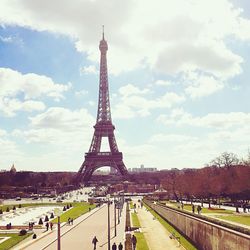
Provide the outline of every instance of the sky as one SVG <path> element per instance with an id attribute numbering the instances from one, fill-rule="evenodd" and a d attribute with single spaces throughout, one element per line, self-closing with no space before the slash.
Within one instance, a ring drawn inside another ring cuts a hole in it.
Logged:
<path id="1" fill-rule="evenodd" d="M 78 171 L 89 148 L 96 120 L 98 94 L 100 53 L 98 48 L 103 25 L 105 25 L 105 38 L 108 43 L 108 65 L 112 120 L 116 128 L 115 134 L 119 150 L 123 152 L 124 162 L 127 168 L 139 167 L 142 163 L 146 167 L 155 167 L 159 169 L 184 168 L 200 168 L 225 151 L 235 153 L 240 158 L 247 156 L 250 145 L 250 2 L 246 0 L 113 0 L 45 0 L 41 1 L 25 0 L 0 0 L 0 169 L 10 169 L 13 162 L 18 170 L 49 171 Z M 105 140 L 102 145 L 102 150 L 108 150 Z"/>

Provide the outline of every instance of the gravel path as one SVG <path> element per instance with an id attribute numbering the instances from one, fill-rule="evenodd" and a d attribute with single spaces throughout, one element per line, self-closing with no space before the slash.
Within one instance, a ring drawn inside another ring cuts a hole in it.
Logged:
<path id="1" fill-rule="evenodd" d="M 138 208 L 137 211 L 140 222 L 142 229 L 150 250 L 163 250 L 170 249 L 172 250 L 179 249 L 177 250 L 184 249 L 181 245 L 180 247 L 177 241 L 178 240 L 170 239 L 169 235 L 172 234 L 166 230 L 157 219 L 154 218 L 152 214 L 143 207 L 144 208 Z"/>

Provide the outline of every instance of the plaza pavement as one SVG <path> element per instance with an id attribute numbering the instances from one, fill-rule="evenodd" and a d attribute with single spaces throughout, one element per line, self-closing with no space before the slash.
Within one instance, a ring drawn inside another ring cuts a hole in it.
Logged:
<path id="1" fill-rule="evenodd" d="M 93 250 L 92 240 L 95 235 L 98 240 L 97 249 L 108 249 L 107 244 L 107 216 L 108 210 L 107 205 L 104 205 L 100 208 L 94 209 L 89 213 L 83 215 L 76 219 L 73 226 L 66 225 L 61 227 L 61 250 L 81 249 L 86 250 Z M 57 250 L 57 230 L 56 228 L 51 232 L 45 233 L 45 236 L 32 242 L 27 242 L 23 245 L 13 248 L 16 250 L 40 250 L 44 249 L 49 250 Z M 125 232 L 124 234 L 125 224 L 125 209 L 123 209 L 119 224 L 117 226 L 117 235 L 118 236 L 114 237 L 114 205 L 110 205 L 110 210 L 111 232 L 111 246 L 115 241 L 118 245 L 121 241 L 124 246 Z"/>

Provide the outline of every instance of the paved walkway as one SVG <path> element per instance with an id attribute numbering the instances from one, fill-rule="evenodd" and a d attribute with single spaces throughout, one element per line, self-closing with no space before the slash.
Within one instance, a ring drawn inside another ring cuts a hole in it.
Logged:
<path id="1" fill-rule="evenodd" d="M 61 250 L 71 250 L 76 249 L 91 250 L 93 249 L 92 242 L 93 237 L 96 236 L 98 240 L 97 249 L 107 249 L 107 216 L 108 210 L 107 205 L 103 205 L 101 208 L 92 210 L 91 212 L 84 215 L 75 220 L 73 226 L 66 225 L 61 228 Z M 55 230 L 49 234 L 32 244 L 28 246 L 27 244 L 14 249 L 18 250 L 40 250 L 44 249 L 49 250 L 57 250 L 57 230 Z M 118 245 L 121 241 L 124 245 L 125 213 L 125 208 L 123 210 L 119 225 L 117 225 L 117 235 L 118 236 L 114 237 L 114 205 L 111 205 L 110 208 L 111 232 L 111 245 L 114 241 Z"/>
<path id="2" fill-rule="evenodd" d="M 137 214 L 140 221 L 142 232 L 143 232 L 150 250 L 154 250 L 167 249 L 176 250 L 176 249 L 180 250 L 185 249 L 181 246 L 178 245 L 180 244 L 176 241 L 178 240 L 170 239 L 169 235 L 172 234 L 166 230 L 158 220 L 154 218 L 152 214 L 143 207 L 144 208 L 139 208 L 137 210 Z M 137 206 L 138 207 L 138 203 Z"/>

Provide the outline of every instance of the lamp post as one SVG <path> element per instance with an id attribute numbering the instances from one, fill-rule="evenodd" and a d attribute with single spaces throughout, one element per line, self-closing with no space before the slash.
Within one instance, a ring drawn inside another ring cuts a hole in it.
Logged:
<path id="1" fill-rule="evenodd" d="M 110 196 L 108 193 L 107 197 L 108 203 L 108 250 L 112 249 L 110 247 L 110 199 L 109 201 Z"/>
<path id="2" fill-rule="evenodd" d="M 114 224 L 115 228 L 115 238 L 117 234 L 116 223 L 116 204 L 114 201 L 114 222 L 115 226 Z"/>
<path id="3" fill-rule="evenodd" d="M 61 250 L 61 242 L 60 227 L 60 216 L 58 216 L 58 231 L 57 240 L 58 238 L 57 244 L 58 242 L 57 246 L 57 250 Z"/>
<path id="4" fill-rule="evenodd" d="M 117 206 L 118 212 L 117 210 L 118 216 L 118 224 L 120 224 L 120 200 L 117 205 Z"/>
<path id="5" fill-rule="evenodd" d="M 54 211 L 55 215 L 58 217 L 57 228 L 58 226 L 57 237 L 57 250 L 61 250 L 61 241 L 60 226 L 60 216 L 62 213 L 63 212 L 59 209 L 55 209 L 55 213 Z"/>

